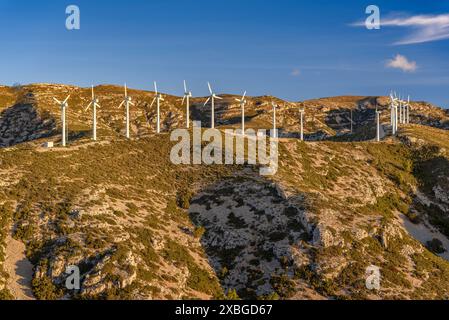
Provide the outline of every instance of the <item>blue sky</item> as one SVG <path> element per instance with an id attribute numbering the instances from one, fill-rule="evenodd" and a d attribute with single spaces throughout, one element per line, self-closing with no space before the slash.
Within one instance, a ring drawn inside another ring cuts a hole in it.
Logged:
<path id="1" fill-rule="evenodd" d="M 449 107 L 449 39 L 397 45 L 402 39 L 419 38 L 421 29 L 415 25 L 400 27 L 393 22 L 379 30 L 370 30 L 350 24 L 366 20 L 365 8 L 373 3 L 380 7 L 382 22 L 397 16 L 404 18 L 425 15 L 431 17 L 449 14 L 449 1 L 385 0 L 363 1 L 238 0 L 198 0 L 192 1 L 170 0 L 129 0 L 125 1 L 87 0 L 60 1 L 0 0 L 0 84 L 47 82 L 88 86 L 92 84 L 122 84 L 126 82 L 133 88 L 152 90 L 152 81 L 157 80 L 161 91 L 182 95 L 182 80 L 187 79 L 194 95 L 201 96 L 207 93 L 206 81 L 210 81 L 217 92 L 239 93 L 246 89 L 250 95 L 270 94 L 294 101 L 312 98 L 339 95 L 386 95 L 392 89 L 411 95 L 414 100 L 426 100 L 444 107 Z M 81 13 L 81 30 L 69 31 L 65 28 L 66 7 L 72 4 L 79 6 Z M 398 55 L 404 56 L 407 63 L 416 63 L 416 70 L 410 71 L 387 67 L 390 60 Z"/>

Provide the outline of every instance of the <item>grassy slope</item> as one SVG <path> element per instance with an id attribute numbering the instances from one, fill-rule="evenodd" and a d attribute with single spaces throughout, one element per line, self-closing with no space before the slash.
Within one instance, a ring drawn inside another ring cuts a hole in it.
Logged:
<path id="1" fill-rule="evenodd" d="M 175 167 L 168 162 L 169 146 L 167 135 L 130 143 L 116 140 L 100 145 L 92 145 L 66 151 L 57 150 L 44 152 L 26 146 L 0 151 L 1 173 L 9 184 L 0 190 L 0 203 L 11 202 L 16 208 L 13 219 L 19 225 L 15 236 L 27 242 L 28 254 L 37 267 L 57 280 L 62 270 L 53 270 L 58 257 L 68 262 L 85 264 L 87 270 L 105 255 L 110 256 L 103 269 L 110 275 L 103 282 L 118 283 L 116 266 L 136 269 L 138 280 L 125 290 L 108 289 L 102 298 L 199 298 L 220 296 L 222 291 L 198 240 L 182 231 L 180 227 L 194 228 L 187 214 L 175 201 L 180 194 L 187 197 L 194 185 L 198 189 L 230 175 L 238 168 L 213 167 Z M 291 139 L 281 144 L 280 173 L 273 179 L 296 201 L 309 212 L 310 220 L 316 224 L 322 224 L 333 236 L 333 245 L 323 247 L 302 243 L 312 258 L 311 263 L 297 266 L 296 277 L 308 283 L 319 293 L 330 297 L 433 298 L 447 297 L 449 278 L 448 263 L 432 254 L 403 232 L 396 223 L 398 213 L 409 214 L 421 177 L 416 175 L 416 154 L 414 149 L 399 143 L 301 143 Z M 384 280 L 382 292 L 375 294 L 364 289 L 365 267 L 371 263 L 382 267 Z M 447 148 L 447 132 L 415 126 L 405 133 Z M 35 281 L 35 293 L 41 298 L 55 298 L 61 295 L 58 285 L 53 285 L 47 276 Z M 81 107 L 89 98 L 89 89 L 82 89 L 82 98 L 74 101 L 73 129 L 82 131 L 89 129 L 82 121 Z M 120 98 L 120 88 L 103 87 L 97 93 L 107 95 L 114 89 L 114 98 L 105 103 L 110 110 Z M 123 261 L 130 251 L 138 260 L 137 267 L 127 265 Z M 399 231 L 388 237 L 388 246 L 383 245 L 382 238 L 390 226 Z M 266 126 L 270 121 L 269 113 L 255 119 L 254 123 Z M 106 116 L 103 123 L 115 123 L 114 130 L 120 130 L 120 120 Z M 9 105 L 14 99 L 9 88 L 2 97 Z M 39 97 L 39 108 L 47 108 L 47 98 Z M 68 92 L 64 86 L 56 96 L 61 97 Z M 57 115 L 57 107 L 52 105 L 50 111 Z M 152 95 L 143 93 L 144 99 L 151 100 Z M 112 134 L 105 125 L 105 134 Z"/>

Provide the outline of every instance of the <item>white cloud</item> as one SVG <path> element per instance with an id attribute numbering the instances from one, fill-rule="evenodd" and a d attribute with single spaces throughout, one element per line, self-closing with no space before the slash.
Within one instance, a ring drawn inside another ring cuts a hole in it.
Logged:
<path id="1" fill-rule="evenodd" d="M 404 45 L 421 43 L 449 39 L 449 14 L 442 14 L 440 15 L 426 15 L 404 16 L 397 16 L 395 17 L 391 16 L 381 20 L 381 27 L 399 27 L 412 29 L 409 35 L 395 43 L 397 45 Z M 352 26 L 365 26 L 365 23 L 353 23 Z"/>
<path id="2" fill-rule="evenodd" d="M 396 43 L 397 44 L 412 44 L 421 43 L 440 40 L 449 39 L 449 14 L 444 14 L 440 15 L 419 15 L 407 17 L 386 19 L 381 22 L 381 26 L 406 27 L 414 29 L 411 34 Z"/>
<path id="3" fill-rule="evenodd" d="M 387 67 L 392 68 L 399 69 L 405 72 L 412 72 L 416 71 L 417 67 L 417 63 L 414 61 L 409 61 L 405 56 L 398 54 L 397 54 L 394 59 L 388 60 L 387 64 L 386 65 Z"/>
<path id="4" fill-rule="evenodd" d="M 292 76 L 296 77 L 300 75 L 301 73 L 299 69 L 293 69 L 291 73 L 289 74 Z"/>

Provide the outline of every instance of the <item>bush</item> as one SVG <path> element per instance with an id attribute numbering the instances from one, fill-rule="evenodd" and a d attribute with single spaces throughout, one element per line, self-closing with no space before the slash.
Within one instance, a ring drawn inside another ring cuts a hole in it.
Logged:
<path id="1" fill-rule="evenodd" d="M 56 287 L 48 276 L 44 276 L 44 277 L 37 279 L 39 278 L 34 278 L 32 282 L 32 284 L 33 292 L 36 298 L 40 300 L 56 300 L 60 298 L 63 294 L 62 290 Z"/>
<path id="2" fill-rule="evenodd" d="M 280 297 L 285 298 L 290 298 L 294 295 L 295 291 L 295 285 L 294 281 L 289 278 L 288 275 L 284 274 L 282 275 L 273 275 L 271 279 L 270 278 L 270 283 L 274 290 Z"/>
<path id="3" fill-rule="evenodd" d="M 438 239 L 435 238 L 430 241 L 427 242 L 426 246 L 429 250 L 430 251 L 436 254 L 442 254 L 446 252 L 446 250 L 444 247 L 442 242 Z"/>
<path id="4" fill-rule="evenodd" d="M 194 233 L 195 238 L 200 239 L 202 238 L 206 231 L 206 229 L 202 226 L 198 226 L 200 227 L 196 227 Z"/>
<path id="5" fill-rule="evenodd" d="M 234 301 L 241 300 L 238 295 L 236 290 L 234 289 L 230 290 L 229 290 L 225 298 L 226 300 L 230 300 Z"/>
<path id="6" fill-rule="evenodd" d="M 183 189 L 179 191 L 177 197 L 177 203 L 180 208 L 185 209 L 189 209 L 191 201 L 193 197 L 193 193 L 189 190 Z"/>

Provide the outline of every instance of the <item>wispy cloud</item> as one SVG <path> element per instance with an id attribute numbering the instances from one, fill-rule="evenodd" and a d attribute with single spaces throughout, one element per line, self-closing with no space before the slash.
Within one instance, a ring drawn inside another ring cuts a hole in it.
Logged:
<path id="1" fill-rule="evenodd" d="M 300 75 L 301 73 L 302 72 L 298 69 L 296 68 L 292 70 L 290 74 L 291 76 L 296 77 Z"/>
<path id="2" fill-rule="evenodd" d="M 387 61 L 386 66 L 390 68 L 400 69 L 401 70 L 405 72 L 412 72 L 416 71 L 417 67 L 417 63 L 414 61 L 409 61 L 405 56 L 398 54 L 397 54 L 394 59 L 391 59 Z"/>
<path id="3" fill-rule="evenodd" d="M 425 15 L 403 16 L 388 16 L 381 20 L 381 27 L 399 27 L 411 29 L 411 32 L 404 38 L 394 43 L 397 45 L 404 45 L 422 43 L 447 39 L 449 39 L 449 14 L 442 14 L 438 15 Z M 365 22 L 358 22 L 351 25 L 355 26 L 365 26 Z"/>

